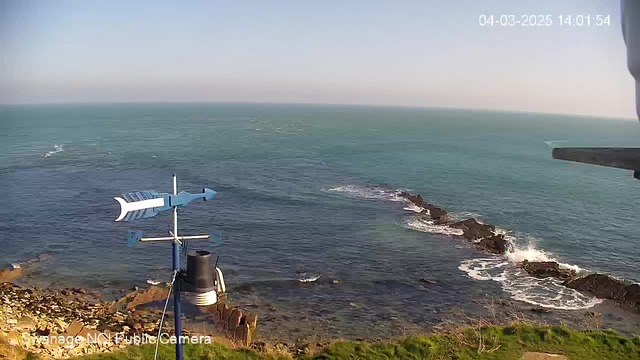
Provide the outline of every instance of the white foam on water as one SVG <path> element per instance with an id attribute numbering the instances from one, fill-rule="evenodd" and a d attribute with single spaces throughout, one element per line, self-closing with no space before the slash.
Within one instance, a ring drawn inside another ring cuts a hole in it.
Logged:
<path id="1" fill-rule="evenodd" d="M 470 212 L 451 212 L 453 213 L 449 213 L 449 217 L 450 221 L 455 222 L 465 220 L 470 218 L 474 218 L 480 223 L 484 223 L 483 218 L 482 220 L 482 215 L 476 213 Z"/>
<path id="2" fill-rule="evenodd" d="M 321 276 L 310 276 L 312 277 L 302 278 L 298 279 L 299 282 L 305 283 L 309 282 L 313 282 L 317 281 L 320 277 Z"/>
<path id="3" fill-rule="evenodd" d="M 425 232 L 436 234 L 451 235 L 462 235 L 464 230 L 460 229 L 452 228 L 446 225 L 437 225 L 432 221 L 424 219 L 418 217 L 414 217 L 405 221 L 405 228 L 411 229 L 416 231 Z"/>
<path id="4" fill-rule="evenodd" d="M 43 156 L 43 158 L 47 158 L 56 154 L 60 152 L 64 151 L 63 145 L 54 144 L 54 149 L 45 153 Z"/>
<path id="5" fill-rule="evenodd" d="M 20 269 L 21 267 L 22 266 L 18 263 L 11 263 L 13 269 Z"/>
<path id="6" fill-rule="evenodd" d="M 508 264 L 501 259 L 497 258 L 490 258 L 486 259 L 477 259 L 465 260 L 460 264 L 458 268 L 463 271 L 467 273 L 470 277 L 476 280 L 492 280 L 494 277 L 489 271 L 503 266 Z"/>
<path id="7" fill-rule="evenodd" d="M 326 190 L 330 192 L 335 192 L 344 193 L 350 196 L 359 198 L 380 200 L 391 201 L 404 201 L 404 198 L 398 196 L 398 192 L 394 190 L 389 189 L 380 187 L 370 187 L 354 185 L 346 185 L 333 188 Z"/>
<path id="8" fill-rule="evenodd" d="M 535 239 L 524 236 L 525 240 L 529 240 L 526 245 L 520 247 L 518 238 L 503 230 L 505 237 L 510 243 L 510 250 L 503 256 L 464 260 L 458 267 L 473 279 L 483 281 L 492 280 L 500 283 L 503 289 L 514 299 L 538 306 L 548 308 L 567 310 L 587 309 L 599 304 L 602 300 L 581 293 L 575 290 L 563 286 L 561 279 L 549 278 L 540 279 L 531 276 L 520 268 L 520 263 L 525 260 L 532 261 L 557 261 L 561 267 L 578 271 L 583 270 L 575 265 L 560 263 L 549 253 L 535 247 Z"/>
<path id="9" fill-rule="evenodd" d="M 512 248 L 505 255 L 509 261 L 515 264 L 518 264 L 526 260 L 530 261 L 543 262 L 553 261 L 558 263 L 561 268 L 569 269 L 578 272 L 584 271 L 579 266 L 560 262 L 549 253 L 541 249 L 536 248 L 535 243 L 535 239 L 529 238 L 525 246 L 518 246 L 516 242 L 517 238 L 513 236 L 505 235 L 505 238 L 512 243 Z"/>
<path id="10" fill-rule="evenodd" d="M 413 204 L 412 204 L 405 207 L 404 206 L 404 210 L 409 211 L 415 212 L 416 213 L 420 213 L 425 210 L 423 207 L 420 207 Z"/>
<path id="11" fill-rule="evenodd" d="M 150 279 L 146 280 L 147 283 L 154 286 L 158 285 L 162 282 L 161 281 L 152 279 Z"/>

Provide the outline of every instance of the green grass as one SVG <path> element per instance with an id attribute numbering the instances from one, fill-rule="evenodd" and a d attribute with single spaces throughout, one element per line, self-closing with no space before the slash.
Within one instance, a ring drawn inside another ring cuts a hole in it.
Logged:
<path id="1" fill-rule="evenodd" d="M 220 359 L 237 360 L 291 359 L 289 357 L 277 357 L 264 354 L 259 354 L 252 350 L 246 349 L 231 349 L 222 344 L 192 345 L 187 344 L 183 346 L 183 356 L 185 360 L 191 360 L 195 359 L 202 360 L 216 360 Z M 155 345 L 144 345 L 142 346 L 130 346 L 121 351 L 110 353 L 90 355 L 74 358 L 80 360 L 134 360 L 153 359 L 155 349 Z M 175 345 L 164 345 L 160 344 L 158 352 L 158 360 L 166 360 L 175 359 Z"/>
<path id="2" fill-rule="evenodd" d="M 323 353 L 316 355 L 313 359 L 492 359 L 519 359 L 525 351 L 544 352 L 567 355 L 569 359 L 583 360 L 596 359 L 640 359 L 640 338 L 626 338 L 611 331 L 575 331 L 563 326 L 541 327 L 530 325 L 519 325 L 512 327 L 487 327 L 480 332 L 469 329 L 462 330 L 456 334 L 409 337 L 399 343 L 383 343 L 370 345 L 362 343 L 341 342 L 330 345 Z M 484 347 L 480 346 L 480 333 L 482 336 Z"/>
<path id="3" fill-rule="evenodd" d="M 356 359 L 453 359 L 459 360 L 472 359 L 519 359 L 525 351 L 546 352 L 567 355 L 569 359 L 581 360 L 600 359 L 614 360 L 619 359 L 640 359 L 640 337 L 628 338 L 611 331 L 576 331 L 563 326 L 538 326 L 530 324 L 517 324 L 505 327 L 491 326 L 481 328 L 462 328 L 450 333 L 425 336 L 413 336 L 397 342 L 371 344 L 359 342 L 348 342 L 342 341 L 333 343 L 315 355 L 295 357 L 303 360 Z M 245 349 L 230 349 L 221 344 L 211 345 L 184 345 L 184 359 L 189 360 L 221 359 L 236 360 L 275 359 L 290 359 L 291 356 L 273 351 L 261 352 Z M 153 359 L 154 345 L 144 346 L 132 346 L 114 353 L 86 356 L 76 359 L 87 360 Z M 159 359 L 174 359 L 174 349 L 172 345 L 160 345 Z"/>

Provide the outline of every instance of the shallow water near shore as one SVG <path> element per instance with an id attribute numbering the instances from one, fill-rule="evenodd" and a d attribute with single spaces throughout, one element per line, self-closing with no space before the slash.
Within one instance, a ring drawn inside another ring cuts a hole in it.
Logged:
<path id="1" fill-rule="evenodd" d="M 551 160 L 550 144 L 603 145 L 639 145 L 640 126 L 637 122 L 534 114 L 479 112 L 453 110 L 339 106 L 224 104 L 127 104 L 115 105 L 0 106 L 0 196 L 6 203 L 0 210 L 0 240 L 3 265 L 17 264 L 47 251 L 56 255 L 30 270 L 23 281 L 42 286 L 78 286 L 98 289 L 110 297 L 134 286 L 147 286 L 147 279 L 170 281 L 170 247 L 163 243 L 126 247 L 126 231 L 141 230 L 147 235 L 165 235 L 170 223 L 170 213 L 131 223 L 113 223 L 120 209 L 112 197 L 133 190 L 171 191 L 171 174 L 177 173 L 180 190 L 198 192 L 204 185 L 219 192 L 213 202 L 195 202 L 180 211 L 181 233 L 223 231 L 223 246 L 213 249 L 220 257 L 219 266 L 224 270 L 231 302 L 259 313 L 262 335 L 285 338 L 304 336 L 359 338 L 398 336 L 412 329 L 427 330 L 458 310 L 485 316 L 487 300 L 505 298 L 524 313 L 537 306 L 554 310 L 537 316 L 546 321 L 581 321 L 588 311 L 602 312 L 604 324 L 631 333 L 640 325 L 638 317 L 611 304 L 562 287 L 552 281 L 539 281 L 526 276 L 514 265 L 521 260 L 554 260 L 579 270 L 601 272 L 632 281 L 638 280 L 640 183 L 625 171 Z M 417 192 L 458 218 L 475 217 L 500 228 L 514 247 L 506 256 L 486 256 L 455 236 L 456 230 L 423 221 L 396 193 L 400 188 Z M 193 249 L 206 247 L 192 242 Z"/>

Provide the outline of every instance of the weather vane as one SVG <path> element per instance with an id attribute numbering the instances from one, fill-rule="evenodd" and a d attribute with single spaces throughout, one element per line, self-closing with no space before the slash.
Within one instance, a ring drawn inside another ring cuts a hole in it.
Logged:
<path id="1" fill-rule="evenodd" d="M 192 303 L 198 306 L 207 306 L 217 302 L 216 290 L 220 288 L 224 290 L 224 282 L 221 271 L 216 267 L 217 286 L 213 279 L 213 271 L 210 259 L 210 253 L 206 251 L 198 251 L 191 254 L 186 254 L 188 240 L 211 240 L 213 246 L 221 245 L 221 234 L 214 232 L 208 234 L 194 235 L 178 235 L 178 207 L 187 205 L 193 200 L 201 198 L 205 201 L 213 199 L 216 195 L 215 191 L 205 187 L 201 193 L 195 194 L 177 191 L 177 176 L 173 174 L 173 194 L 153 191 L 146 191 L 130 192 L 114 198 L 121 206 L 121 213 L 115 221 L 129 221 L 152 217 L 163 211 L 173 209 L 173 229 L 167 237 L 142 237 L 142 231 L 128 231 L 128 244 L 131 248 L 138 242 L 171 241 L 173 257 L 172 265 L 173 275 L 172 283 L 174 299 L 174 304 L 176 347 L 176 360 L 182 360 L 182 344 L 180 340 L 182 329 L 181 323 L 180 290 L 196 293 Z M 180 250 L 182 246 L 187 257 L 187 271 L 180 269 Z"/>

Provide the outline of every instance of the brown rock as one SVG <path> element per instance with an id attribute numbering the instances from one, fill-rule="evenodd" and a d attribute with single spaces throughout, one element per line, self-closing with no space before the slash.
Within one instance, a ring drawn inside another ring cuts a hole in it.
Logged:
<path id="1" fill-rule="evenodd" d="M 23 330 L 32 331 L 36 329 L 37 328 L 37 324 L 35 322 L 31 317 L 27 316 L 23 316 L 19 319 L 18 319 L 17 323 L 14 327 L 18 330 Z"/>
<path id="2" fill-rule="evenodd" d="M 9 282 L 10 282 L 22 276 L 24 272 L 22 268 L 16 268 L 12 269 L 0 270 L 0 283 Z"/>
<path id="3" fill-rule="evenodd" d="M 611 299 L 619 301 L 624 301 L 625 293 L 625 284 L 620 281 L 603 274 L 592 274 L 587 276 L 567 281 L 563 284 L 567 287 L 582 291 L 588 292 L 598 297 Z"/>
<path id="4" fill-rule="evenodd" d="M 537 313 L 550 313 L 551 311 L 550 309 L 541 307 L 534 307 L 536 308 L 531 308 L 530 311 Z"/>
<path id="5" fill-rule="evenodd" d="M 429 209 L 429 213 L 432 220 L 434 220 L 438 223 L 443 223 L 447 221 L 448 216 L 446 211 L 438 207 L 430 207 Z"/>
<path id="6" fill-rule="evenodd" d="M 562 269 L 557 262 L 550 261 L 548 262 L 530 262 L 526 260 L 521 263 L 521 267 L 529 274 L 536 277 L 542 278 L 551 277 L 565 279 L 570 279 L 575 277 L 575 271 L 568 269 Z"/>
<path id="7" fill-rule="evenodd" d="M 463 230 L 463 237 L 464 237 L 470 240 L 474 240 L 493 236 L 495 231 L 495 226 L 479 223 L 475 218 L 472 218 L 458 222 L 449 225 L 450 227 Z"/>
<path id="8" fill-rule="evenodd" d="M 68 335 L 72 336 L 76 336 L 83 328 L 83 324 L 75 320 L 73 320 L 71 324 L 67 327 L 65 331 Z"/>
<path id="9" fill-rule="evenodd" d="M 406 198 L 415 205 L 419 207 L 426 207 L 427 203 L 424 200 L 420 194 L 417 194 L 413 195 L 405 196 L 405 198 Z"/>
<path id="10" fill-rule="evenodd" d="M 504 239 L 504 235 L 500 234 L 496 235 L 486 238 L 482 238 L 482 239 L 473 245 L 478 250 L 496 254 L 502 254 L 506 252 L 508 242 Z"/>
<path id="11" fill-rule="evenodd" d="M 236 309 L 231 313 L 227 322 L 228 329 L 233 332 L 237 329 L 240 323 L 240 321 L 242 317 L 242 312 Z"/>
<path id="12" fill-rule="evenodd" d="M 633 285 L 626 286 L 625 289 L 624 301 L 623 306 L 630 308 L 635 311 L 640 312 L 640 285 L 636 284 L 631 284 Z"/>
<path id="13" fill-rule="evenodd" d="M 50 253 L 46 252 L 39 255 L 38 260 L 39 261 L 41 262 L 46 261 L 52 258 L 53 257 L 53 253 Z"/>
<path id="14" fill-rule="evenodd" d="M 165 300 L 169 292 L 169 288 L 156 286 L 152 286 L 144 290 L 132 291 L 125 296 L 117 300 L 111 307 L 111 311 L 123 310 L 125 309 L 130 310 L 136 307 L 136 306 L 156 301 Z"/>

